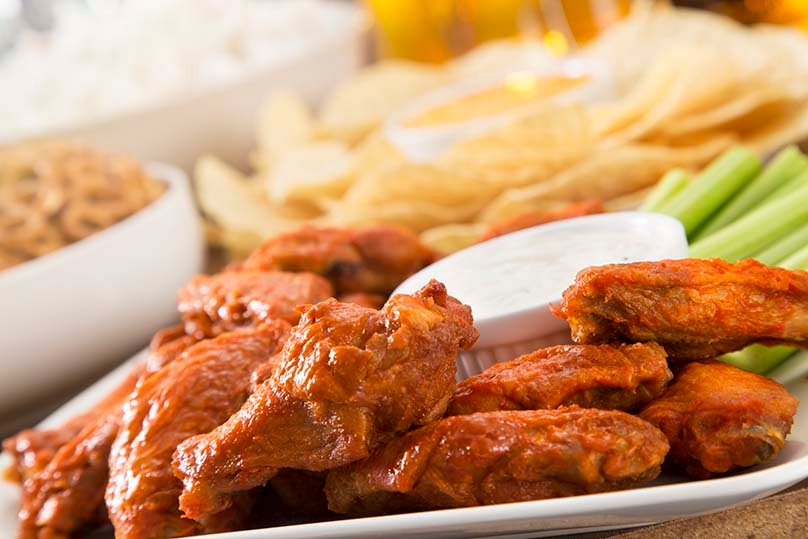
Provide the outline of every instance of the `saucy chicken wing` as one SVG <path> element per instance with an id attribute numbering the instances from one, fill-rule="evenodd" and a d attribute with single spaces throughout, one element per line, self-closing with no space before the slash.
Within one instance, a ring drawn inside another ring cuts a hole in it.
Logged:
<path id="1" fill-rule="evenodd" d="M 630 488 L 657 476 L 669 446 L 665 437 L 655 426 L 624 412 L 572 407 L 549 410 L 486 412 L 446 418 L 415 430 L 393 440 L 373 453 L 369 458 L 329 472 L 325 489 L 330 509 L 336 512 L 363 515 L 441 508 L 452 508 L 560 497 Z"/>
<path id="2" fill-rule="evenodd" d="M 88 425 L 93 423 L 100 417 L 119 406 L 132 390 L 143 371 L 143 365 L 136 365 L 120 384 L 119 384 L 90 410 L 67 420 L 63 425 L 48 429 L 34 428 L 24 430 L 3 441 L 3 451 L 12 456 L 13 464 L 6 472 L 7 478 L 21 483 L 43 470 L 53 458 L 60 448 L 66 445 L 77 436 Z"/>
<path id="3" fill-rule="evenodd" d="M 459 383 L 447 411 L 447 415 L 459 415 L 477 412 L 504 410 L 549 409 L 575 404 L 588 408 L 631 410 L 661 394 L 673 376 L 668 367 L 664 350 L 656 342 L 630 345 L 561 345 L 537 350 L 510 361 L 495 364 L 478 375 L 467 378 Z"/>
<path id="4" fill-rule="evenodd" d="M 124 381 L 89 412 L 67 422 L 63 435 L 72 435 L 67 442 L 54 450 L 46 465 L 30 474 L 23 484 L 19 516 L 20 524 L 18 536 L 23 539 L 69 537 L 95 527 L 106 520 L 106 513 L 103 502 L 105 486 L 109 477 L 108 457 L 122 420 L 122 404 L 143 377 L 151 372 L 151 367 L 158 367 L 169 363 L 182 352 L 181 344 L 187 344 L 187 340 L 181 338 L 168 341 L 163 346 L 151 351 L 145 362 L 136 366 Z M 74 434 L 75 425 L 82 423 L 81 429 Z"/>
<path id="5" fill-rule="evenodd" d="M 808 272 L 766 266 L 751 259 L 732 264 L 718 259 L 682 259 L 653 262 L 640 262 L 590 267 L 579 272 L 573 285 L 564 292 L 560 306 L 554 306 L 554 313 L 569 322 L 574 340 L 579 343 L 630 342 L 660 342 L 672 360 L 691 360 L 710 359 L 756 342 L 808 346 Z"/>
<path id="6" fill-rule="evenodd" d="M 190 280 L 178 293 L 178 309 L 183 320 L 185 333 L 198 338 L 213 337 L 232 330 L 259 323 L 271 319 L 283 319 L 292 324 L 298 323 L 299 314 L 295 309 L 298 305 L 318 302 L 333 295 L 333 289 L 327 280 L 312 273 L 294 273 L 278 271 L 237 271 L 221 273 L 212 276 L 200 275 Z"/>
<path id="7" fill-rule="evenodd" d="M 283 320 L 271 320 L 255 329 L 233 331 L 192 346 L 165 368 L 144 378 L 124 404 L 122 423 L 110 454 L 110 480 L 106 489 L 106 505 L 118 539 L 162 538 L 231 530 L 216 528 L 224 522 L 200 523 L 181 517 L 178 500 L 183 484 L 172 474 L 171 457 L 178 443 L 193 435 L 208 432 L 222 423 L 244 403 L 250 391 L 252 371 L 279 352 L 289 333 L 291 326 Z M 236 514 L 227 519 L 225 525 L 238 525 L 240 515 Z"/>
<path id="8" fill-rule="evenodd" d="M 639 416 L 660 428 L 668 438 L 671 445 L 669 459 L 689 475 L 700 478 L 762 463 L 774 458 L 783 446 L 797 410 L 798 402 L 781 384 L 769 378 L 742 370 L 722 362 L 714 361 L 705 363 L 690 363 L 682 367 L 665 393 L 640 411 Z"/>
<path id="9" fill-rule="evenodd" d="M 331 282 L 337 294 L 360 292 L 388 295 L 409 276 L 437 259 L 439 254 L 420 242 L 417 235 L 404 228 L 389 226 L 361 229 L 345 229 L 304 227 L 298 230 L 277 236 L 257 248 L 243 263 L 242 270 L 259 271 L 275 270 L 316 273 L 323 276 Z"/>
<path id="10" fill-rule="evenodd" d="M 198 519 L 229 507 L 231 493 L 265 484 L 281 468 L 322 471 L 366 457 L 370 451 L 394 435 L 442 417 L 455 386 L 455 361 L 458 350 L 472 346 L 478 335 L 473 326 L 470 308 L 448 295 L 443 284 L 432 281 L 414 295 L 395 294 L 380 311 L 330 299 L 306 308 L 281 353 L 279 365 L 273 374 L 256 388 L 243 407 L 221 426 L 207 434 L 195 436 L 180 444 L 174 458 L 174 472 L 185 483 L 180 506 L 187 517 Z"/>

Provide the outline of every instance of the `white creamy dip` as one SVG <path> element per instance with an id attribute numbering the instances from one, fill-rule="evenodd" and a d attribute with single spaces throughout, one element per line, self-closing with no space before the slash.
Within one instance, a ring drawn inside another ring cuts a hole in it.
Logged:
<path id="1" fill-rule="evenodd" d="M 687 243 L 683 228 L 677 220 L 660 214 L 637 212 L 619 212 L 570 219 L 530 228 L 493 239 L 453 254 L 424 269 L 403 283 L 395 292 L 413 292 L 433 278 L 444 283 L 451 295 L 471 306 L 480 338 L 476 347 L 487 347 L 538 338 L 564 327 L 565 322 L 552 316 L 549 311 L 549 304 L 560 300 L 562 292 L 573 283 L 577 273 L 586 267 L 614 263 L 655 260 L 686 257 Z"/>

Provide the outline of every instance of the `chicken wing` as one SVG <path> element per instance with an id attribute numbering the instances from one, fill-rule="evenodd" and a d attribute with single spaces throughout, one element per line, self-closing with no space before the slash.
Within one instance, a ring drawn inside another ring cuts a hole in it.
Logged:
<path id="1" fill-rule="evenodd" d="M 143 371 L 143 365 L 137 365 L 131 371 L 118 386 L 117 386 L 90 410 L 69 419 L 58 427 L 46 429 L 38 428 L 26 429 L 3 441 L 3 450 L 12 457 L 13 463 L 7 471 L 8 478 L 22 483 L 43 470 L 53 458 L 59 450 L 77 436 L 87 425 L 91 424 L 98 418 L 119 406 L 132 390 Z"/>
<path id="2" fill-rule="evenodd" d="M 497 363 L 479 374 L 459 382 L 446 415 L 459 415 L 477 412 L 504 410 L 549 409 L 575 404 L 589 408 L 631 410 L 661 394 L 673 376 L 668 367 L 664 350 L 656 343 L 627 345 L 560 345 L 534 351 L 507 362 Z"/>
<path id="3" fill-rule="evenodd" d="M 174 458 L 174 472 L 185 483 L 180 506 L 187 517 L 198 519 L 227 508 L 230 494 L 264 484 L 282 468 L 322 471 L 366 457 L 373 448 L 415 425 L 422 425 L 442 416 L 454 389 L 455 359 L 459 349 L 472 346 L 478 335 L 472 324 L 471 309 L 448 295 L 443 284 L 432 281 L 413 295 L 394 295 L 380 311 L 329 299 L 306 309 L 281 353 L 279 366 L 272 376 L 261 384 L 237 413 L 211 433 L 192 437 L 179 445 Z"/>
<path id="4" fill-rule="evenodd" d="M 255 329 L 233 331 L 192 346 L 165 368 L 143 379 L 123 406 L 123 420 L 110 454 L 110 479 L 106 491 L 106 505 L 118 539 L 177 537 L 206 532 L 226 531 L 180 517 L 178 498 L 183 485 L 172 473 L 171 458 L 178 443 L 193 435 L 208 432 L 222 423 L 243 404 L 249 394 L 251 373 L 260 365 L 279 352 L 289 333 L 291 326 L 283 320 L 271 320 Z M 227 522 L 236 524 L 239 515 L 235 515 Z"/>
<path id="5" fill-rule="evenodd" d="M 452 508 L 570 496 L 629 488 L 656 477 L 669 447 L 667 439 L 657 428 L 638 418 L 621 411 L 607 411 L 572 407 L 549 410 L 486 412 L 445 418 L 395 439 L 366 459 L 328 473 L 325 489 L 330 509 L 336 512 L 363 515 L 441 508 Z"/>
<path id="6" fill-rule="evenodd" d="M 294 273 L 278 271 L 237 271 L 217 274 L 212 276 L 200 275 L 188 282 L 178 293 L 178 309 L 183 320 L 185 333 L 199 339 L 216 336 L 228 331 L 259 323 L 274 318 L 283 319 L 293 324 L 297 323 L 300 314 L 294 309 L 299 305 L 318 302 L 332 296 L 334 291 L 326 279 L 312 273 Z"/>
<path id="7" fill-rule="evenodd" d="M 298 230 L 275 237 L 257 248 L 241 265 L 244 270 L 261 271 L 272 270 L 312 272 L 324 276 L 332 283 L 337 294 L 355 292 L 378 293 L 387 296 L 406 278 L 438 258 L 438 254 L 420 242 L 418 236 L 407 229 L 390 226 L 362 229 L 345 229 L 304 227 Z"/>
<path id="8" fill-rule="evenodd" d="M 561 304 L 553 308 L 554 313 L 569 322 L 574 340 L 580 343 L 598 343 L 622 341 L 637 342 L 657 341 L 664 347 L 672 360 L 689 360 L 710 359 L 753 343 L 808 345 L 808 272 L 766 266 L 754 260 L 746 260 L 733 264 L 720 260 L 682 259 L 609 265 L 588 268 L 578 273 L 574 284 L 564 291 Z"/>
<path id="9" fill-rule="evenodd" d="M 639 416 L 660 428 L 671 442 L 670 460 L 689 475 L 700 478 L 762 463 L 774 458 L 783 446 L 797 410 L 798 402 L 781 384 L 769 378 L 745 371 L 721 362 L 714 361 L 705 363 L 690 363 L 682 367 L 665 393 L 640 411 Z"/>
<path id="10" fill-rule="evenodd" d="M 122 405 L 141 378 L 151 372 L 150 368 L 167 364 L 182 352 L 181 344 L 188 344 L 188 339 L 181 338 L 168 341 L 157 349 L 152 351 L 144 363 L 135 367 L 128 377 L 89 412 L 68 422 L 58 439 L 66 441 L 57 448 L 51 448 L 52 456 L 44 466 L 30 474 L 23 484 L 19 518 L 20 522 L 19 539 L 72 536 L 92 528 L 105 521 L 106 515 L 103 503 L 104 489 L 109 476 L 108 457 L 122 420 Z M 76 425 L 82 426 L 75 434 Z"/>

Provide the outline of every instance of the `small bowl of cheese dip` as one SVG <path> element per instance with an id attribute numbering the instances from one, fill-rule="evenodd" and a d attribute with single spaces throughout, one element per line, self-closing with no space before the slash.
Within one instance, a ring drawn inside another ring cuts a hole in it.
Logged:
<path id="1" fill-rule="evenodd" d="M 458 356 L 458 380 L 478 373 L 497 362 L 506 361 L 539 348 L 571 342 L 567 322 L 551 314 L 549 305 L 560 301 L 562 292 L 573 283 L 577 273 L 587 267 L 607 264 L 682 258 L 687 256 L 687 240 L 680 221 L 665 215 L 647 212 L 615 212 L 568 219 L 541 225 L 500 236 L 452 254 L 425 268 L 402 283 L 394 293 L 412 293 L 433 278 L 445 284 L 450 294 L 471 307 L 480 336 L 474 347 Z"/>
<path id="2" fill-rule="evenodd" d="M 515 121 L 551 103 L 558 104 L 601 101 L 614 97 L 614 90 L 610 69 L 606 66 L 587 58 L 573 58 L 540 65 L 515 67 L 510 72 L 494 74 L 487 77 L 463 80 L 425 95 L 390 117 L 385 125 L 385 134 L 411 160 L 421 162 L 437 158 L 459 140 L 481 134 Z"/>

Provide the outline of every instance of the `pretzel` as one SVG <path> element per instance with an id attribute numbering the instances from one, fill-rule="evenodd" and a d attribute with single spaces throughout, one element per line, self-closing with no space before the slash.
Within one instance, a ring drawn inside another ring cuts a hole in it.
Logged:
<path id="1" fill-rule="evenodd" d="M 4 269 L 42 255 L 94 234 L 135 213 L 160 196 L 166 187 L 149 177 L 139 162 L 127 156 L 103 152 L 71 142 L 55 141 L 40 141 L 0 148 L 0 269 Z"/>

